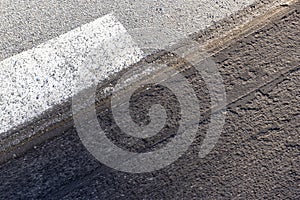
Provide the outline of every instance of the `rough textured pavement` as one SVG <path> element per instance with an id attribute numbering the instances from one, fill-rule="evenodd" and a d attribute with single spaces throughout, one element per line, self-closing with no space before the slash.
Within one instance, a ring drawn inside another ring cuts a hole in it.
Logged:
<path id="1" fill-rule="evenodd" d="M 300 81 L 299 54 L 300 40 L 299 36 L 300 24 L 300 13 L 298 9 L 267 25 L 263 28 L 240 40 L 215 55 L 214 60 L 218 63 L 227 89 L 229 102 L 225 127 L 219 142 L 211 153 L 203 159 L 198 158 L 197 152 L 203 135 L 207 127 L 205 119 L 200 125 L 198 138 L 188 152 L 176 162 L 168 167 L 156 172 L 144 174 L 129 174 L 115 171 L 101 164 L 89 154 L 80 141 L 74 128 L 71 128 L 63 135 L 36 147 L 23 156 L 7 162 L 0 167 L 0 199 L 202 199 L 300 199 L 300 193 L 299 185 L 300 179 L 300 127 Z M 112 139 L 119 139 L 113 135 L 118 134 L 108 114 L 104 112 L 106 105 L 99 109 L 100 123 L 104 126 L 111 126 Z M 125 146 L 137 152 L 145 148 L 154 148 L 164 144 L 150 141 L 137 141 L 139 148 Z M 206 91 L 201 86 L 202 82 L 192 75 L 185 74 L 194 84 L 198 95 L 203 96 Z M 163 94 L 164 90 L 160 88 L 153 88 L 157 98 L 163 101 L 167 101 Z M 135 110 L 141 109 L 139 98 L 146 102 L 151 102 L 145 94 L 137 97 Z M 176 122 L 172 126 L 163 133 L 166 138 L 171 137 L 172 130 L 176 130 Z M 170 109 L 175 109 L 173 115 L 176 115 L 176 104 L 170 94 Z M 207 103 L 204 98 L 203 108 Z"/>
<path id="2" fill-rule="evenodd" d="M 0 78 L 2 82 L 0 89 L 0 137 L 2 144 L 0 144 L 0 155 L 3 150 L 18 148 L 16 147 L 38 135 L 37 131 L 49 126 L 42 123 L 40 127 L 35 120 L 43 118 L 42 115 L 49 112 L 66 101 L 72 95 L 71 88 L 77 91 L 74 87 L 74 82 L 68 79 L 78 78 L 76 74 L 80 71 L 81 76 L 87 78 L 86 72 L 89 67 L 83 66 L 84 70 L 77 70 L 79 66 L 84 65 L 81 61 L 89 61 L 87 54 L 91 53 L 91 49 L 109 38 L 114 41 L 107 42 L 112 45 L 101 45 L 106 47 L 118 45 L 111 54 L 107 48 L 105 52 L 97 53 L 104 56 L 103 60 L 110 62 L 107 56 L 118 57 L 117 61 L 109 67 L 103 62 L 105 66 L 92 75 L 99 75 L 100 80 L 114 74 L 131 62 L 125 58 L 132 58 L 136 57 L 125 51 L 127 43 L 132 39 L 138 44 L 131 50 L 145 47 L 149 47 L 149 43 L 158 43 L 160 47 L 176 42 L 181 38 L 204 29 L 220 20 L 245 8 L 249 12 L 255 7 L 253 16 L 259 12 L 257 7 L 269 6 L 273 9 L 277 5 L 292 0 L 271 0 L 267 1 L 253 0 L 238 1 L 234 0 L 218 1 L 202 0 L 150 1 L 140 0 L 136 1 L 130 0 L 102 0 L 84 1 L 80 0 L 46 1 L 34 0 L 30 1 L 16 0 L 0 1 Z M 127 31 L 120 27 L 120 31 L 104 28 L 100 18 L 107 14 L 114 18 L 110 20 L 112 26 L 122 24 Z M 126 63 L 122 63 L 121 55 L 116 55 L 116 49 L 127 55 L 123 57 Z M 101 29 L 106 29 L 111 35 L 102 33 Z M 28 130 L 31 122 L 35 123 L 32 130 Z M 20 127 L 28 129 L 20 134 Z M 12 153 L 4 156 L 11 158 Z M 118 33 L 123 35 L 113 38 Z M 133 37 L 123 38 L 129 34 Z M 69 37 L 63 36 L 65 32 Z M 251 9 L 247 8 L 251 4 Z M 87 44 L 90 40 L 91 44 Z M 148 49 L 145 53 L 149 53 Z"/>

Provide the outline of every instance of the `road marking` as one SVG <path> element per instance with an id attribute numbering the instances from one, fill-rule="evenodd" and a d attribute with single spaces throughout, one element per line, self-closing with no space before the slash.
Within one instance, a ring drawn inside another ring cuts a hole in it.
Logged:
<path id="1" fill-rule="evenodd" d="M 0 62 L 0 78 L 1 82 L 0 91 L 0 133 L 3 133 L 36 117 L 52 107 L 65 101 L 75 93 L 83 89 L 79 87 L 78 81 L 83 81 L 79 78 L 85 78 L 84 82 L 92 84 L 95 81 L 100 81 L 106 79 L 111 75 L 136 62 L 141 58 L 141 50 L 134 43 L 124 27 L 111 15 L 107 15 L 88 24 L 84 25 L 34 48 L 11 57 Z M 92 50 L 97 50 L 100 67 L 95 65 L 84 68 L 85 57 L 92 53 L 96 53 Z"/>

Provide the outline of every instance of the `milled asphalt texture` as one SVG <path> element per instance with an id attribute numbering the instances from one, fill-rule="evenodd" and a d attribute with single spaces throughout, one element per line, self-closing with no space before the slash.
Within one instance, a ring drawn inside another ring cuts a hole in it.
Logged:
<path id="1" fill-rule="evenodd" d="M 22 156 L 11 160 L 0 166 L 0 199 L 300 199 L 300 193 L 300 90 L 300 13 L 299 6 L 296 10 L 272 22 L 261 29 L 244 38 L 240 39 L 212 57 L 218 65 L 226 86 L 228 100 L 227 119 L 220 140 L 211 153 L 203 159 L 199 158 L 197 153 L 207 126 L 207 121 L 203 120 L 199 125 L 199 131 L 197 139 L 187 153 L 177 161 L 164 169 L 150 173 L 140 174 L 132 174 L 115 171 L 99 163 L 85 148 L 81 143 L 75 128 L 71 128 L 62 135 L 35 147 Z M 171 94 L 163 95 L 166 89 L 154 86 L 149 92 L 155 93 L 154 97 L 163 102 L 169 102 L 172 118 L 169 129 L 165 129 L 161 138 L 154 139 L 163 141 L 136 141 L 138 147 L 129 145 L 125 147 L 137 152 L 150 148 L 158 148 L 176 130 L 176 115 L 178 115 L 178 104 Z M 101 126 L 110 127 L 112 140 L 118 139 L 118 131 L 113 122 L 109 113 L 106 109 L 108 105 L 104 104 L 98 109 Z M 134 98 L 132 102 L 134 113 L 151 103 L 151 97 L 144 92 Z M 187 72 L 185 76 L 193 83 L 198 96 L 204 96 L 207 92 L 201 79 Z M 203 99 L 202 109 L 207 107 L 207 99 Z M 142 112 L 141 122 L 147 121 L 147 117 Z M 118 144 L 123 146 L 122 141 Z"/>

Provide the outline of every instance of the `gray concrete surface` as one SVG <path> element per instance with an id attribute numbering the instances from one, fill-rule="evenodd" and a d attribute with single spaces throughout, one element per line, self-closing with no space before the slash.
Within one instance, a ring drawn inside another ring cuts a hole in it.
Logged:
<path id="1" fill-rule="evenodd" d="M 299 19 L 299 5 L 296 10 L 281 17 L 246 37 L 238 40 L 227 48 L 216 54 L 213 58 L 218 64 L 228 92 L 229 101 L 226 124 L 218 144 L 210 154 L 203 159 L 199 158 L 197 153 L 207 126 L 209 119 L 205 118 L 201 121 L 197 139 L 187 153 L 176 162 L 164 169 L 155 172 L 143 174 L 130 174 L 118 172 L 103 165 L 93 158 L 80 142 L 75 129 L 71 128 L 62 135 L 30 150 L 25 155 L 9 161 L 0 167 L 0 176 L 2 181 L 0 185 L 0 198 L 5 199 L 299 199 L 300 195 L 299 184 L 300 177 L 299 148 L 299 120 L 300 112 L 299 103 L 300 92 L 299 49 L 300 45 L 299 32 L 300 28 Z M 144 108 L 156 101 L 162 102 L 172 114 L 167 128 L 163 130 L 159 136 L 150 140 L 134 140 L 121 134 L 111 117 L 108 105 L 103 101 L 98 109 L 99 115 L 99 123 L 110 131 L 109 137 L 117 144 L 132 151 L 146 151 L 160 147 L 171 137 L 177 127 L 176 120 L 178 116 L 178 102 L 163 88 L 154 88 L 137 95 L 133 103 L 133 116 L 140 115 L 135 119 L 140 122 L 147 121 Z M 207 93 L 203 80 L 193 75 L 192 70 L 188 70 L 183 73 L 191 81 L 198 96 L 202 98 L 201 110 L 205 110 L 210 101 L 205 97 Z M 161 58 L 170 62 L 178 62 L 174 57 L 167 55 Z M 153 101 L 149 96 L 149 92 L 155 94 Z M 180 65 L 187 66 L 186 62 Z"/>
<path id="2" fill-rule="evenodd" d="M 126 29 L 150 27 L 166 27 L 186 33 L 192 33 L 198 31 L 227 16 L 255 2 L 255 0 L 240 1 L 228 0 L 223 1 L 195 0 L 181 0 L 171 1 L 167 0 L 159 1 L 154 0 L 150 2 L 146 0 L 94 0 L 90 1 L 80 0 L 65 0 L 61 1 L 51 0 L 44 1 L 36 0 L 4 0 L 0 2 L 1 25 L 0 26 L 0 47 L 1 51 L 0 58 L 1 60 L 31 48 L 39 44 L 98 18 L 110 13 L 116 15 L 119 21 L 124 25 Z"/>

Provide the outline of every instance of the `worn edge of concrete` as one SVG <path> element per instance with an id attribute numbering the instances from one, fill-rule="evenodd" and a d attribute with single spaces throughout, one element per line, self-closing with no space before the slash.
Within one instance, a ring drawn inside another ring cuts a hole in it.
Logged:
<path id="1" fill-rule="evenodd" d="M 246 36 L 270 23 L 274 19 L 279 18 L 286 14 L 295 10 L 292 6 L 293 5 L 299 4 L 299 0 L 285 0 L 279 1 L 276 0 L 265 3 L 261 2 L 255 3 L 236 13 L 222 20 L 208 28 L 195 34 L 191 35 L 192 39 L 200 43 L 206 51 L 213 55 L 227 47 L 238 39 Z M 35 119 L 17 127 L 12 131 L 7 132 L 6 137 L 2 138 L 0 145 L 14 141 L 19 141 L 16 145 L 4 147 L 0 151 L 0 164 L 4 163 L 12 159 L 20 156 L 35 146 L 47 141 L 48 140 L 60 136 L 74 125 L 72 120 L 71 103 L 72 99 L 70 98 L 63 104 L 55 106 L 50 110 L 48 110 Z M 119 76 L 129 69 L 131 69 L 143 64 L 153 62 L 163 57 L 169 53 L 164 51 L 159 51 L 159 52 L 146 57 L 139 62 L 134 64 L 128 68 L 111 76 L 105 80 L 98 86 L 101 90 L 110 86 L 111 83 L 117 81 Z M 228 102 L 229 105 L 235 103 L 249 95 L 248 93 Z M 26 134 L 29 130 L 34 132 L 33 136 L 26 138 Z M 100 94 L 100 98 L 105 97 L 105 94 Z M 21 135 L 26 139 L 19 140 Z M 279 77 L 282 75 L 282 71 L 277 76 Z M 254 15 L 251 11 L 255 10 Z M 275 80 L 278 77 L 274 76 Z"/>

